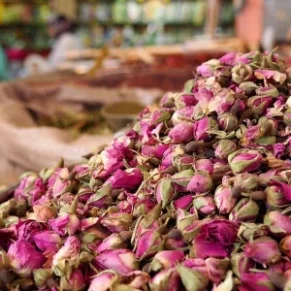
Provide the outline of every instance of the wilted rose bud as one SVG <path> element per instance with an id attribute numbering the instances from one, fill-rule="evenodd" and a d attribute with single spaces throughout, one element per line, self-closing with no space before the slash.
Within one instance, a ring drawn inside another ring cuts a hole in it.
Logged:
<path id="1" fill-rule="evenodd" d="M 232 113 L 228 112 L 227 112 L 225 113 L 224 113 L 219 116 L 218 117 L 218 124 L 221 129 L 227 132 L 232 131 L 238 124 L 238 120 L 237 116 Z"/>
<path id="2" fill-rule="evenodd" d="M 207 141 L 209 140 L 211 136 L 208 133 L 208 131 L 213 130 L 217 130 L 218 128 L 217 122 L 213 119 L 209 117 L 203 117 L 203 118 L 199 120 L 194 123 L 194 129 L 193 127 L 194 133 L 194 137 L 196 141 L 201 141 L 199 140 Z"/>
<path id="3" fill-rule="evenodd" d="M 111 269 L 122 275 L 126 275 L 130 272 L 137 270 L 138 266 L 138 264 L 136 260 L 133 252 L 127 249 L 117 249 L 115 250 L 111 250 L 102 253 L 97 256 L 95 262 L 102 268 L 107 269 Z"/>
<path id="4" fill-rule="evenodd" d="M 240 281 L 239 290 L 247 290 L 266 291 L 271 291 L 275 290 L 275 287 L 269 278 L 269 276 L 264 272 L 257 272 L 255 273 L 243 273 L 240 278 Z"/>
<path id="5" fill-rule="evenodd" d="M 199 228 L 201 224 L 201 220 L 198 220 L 198 215 L 195 213 L 193 214 L 181 209 L 178 209 L 177 212 L 177 222 L 176 222 L 178 230 L 180 231 L 182 235 L 187 241 L 191 241 L 194 237 L 199 231 Z"/>
<path id="6" fill-rule="evenodd" d="M 276 241 L 269 237 L 261 237 L 259 238 L 248 242 L 245 246 L 244 252 L 245 256 L 252 259 L 261 264 L 266 264 L 275 263 L 279 261 L 281 257 L 281 254 L 278 245 Z"/>
<path id="7" fill-rule="evenodd" d="M 174 174 L 171 178 L 174 184 L 181 187 L 178 188 L 179 192 L 185 192 L 187 191 L 187 187 L 190 181 L 193 176 L 194 172 L 192 169 L 188 169 L 178 173 Z"/>
<path id="8" fill-rule="evenodd" d="M 182 283 L 186 290 L 206 290 L 209 281 L 208 277 L 204 274 L 200 272 L 186 267 L 182 265 L 178 265 L 176 268 L 179 273 Z"/>
<path id="9" fill-rule="evenodd" d="M 163 249 L 163 239 L 161 235 L 158 231 L 154 230 L 147 230 L 141 234 L 137 239 L 135 245 L 135 255 L 137 259 L 144 259 L 144 258 L 152 256 Z"/>
<path id="10" fill-rule="evenodd" d="M 230 213 L 234 207 L 237 201 L 237 199 L 233 194 L 231 187 L 226 187 L 221 185 L 217 187 L 214 194 L 214 199 L 216 206 L 218 209 L 220 214 L 224 215 Z"/>
<path id="11" fill-rule="evenodd" d="M 239 88 L 243 90 L 244 91 L 246 95 L 248 95 L 255 91 L 258 87 L 259 86 L 254 83 L 255 82 L 250 81 L 247 81 L 240 83 Z"/>
<path id="12" fill-rule="evenodd" d="M 180 280 L 179 275 L 176 269 L 177 268 L 171 268 L 159 272 L 153 277 L 150 284 L 151 290 L 156 291 L 165 291 L 169 290 L 173 291 L 177 291 L 181 290 L 180 287 Z"/>
<path id="13" fill-rule="evenodd" d="M 158 109 L 153 112 L 152 113 L 150 117 L 150 124 L 155 125 L 168 120 L 171 118 L 171 113 L 168 111 L 164 109 Z"/>
<path id="14" fill-rule="evenodd" d="M 198 101 L 197 100 L 194 96 L 194 94 L 190 93 L 179 93 L 175 99 L 175 104 L 177 109 L 183 108 L 185 107 L 194 106 L 196 105 Z"/>
<path id="15" fill-rule="evenodd" d="M 291 222 L 290 218 L 286 215 L 282 214 L 280 211 L 276 210 L 275 211 L 271 211 L 267 213 L 264 217 L 264 224 L 268 225 L 270 229 L 271 232 L 275 234 L 291 234 Z"/>
<path id="16" fill-rule="evenodd" d="M 248 107 L 251 109 L 252 113 L 256 115 L 256 116 L 260 116 L 266 113 L 267 108 L 270 108 L 274 100 L 274 98 L 270 96 L 252 96 L 254 97 L 250 97 L 247 102 Z"/>
<path id="17" fill-rule="evenodd" d="M 243 222 L 250 222 L 255 220 L 259 212 L 259 208 L 256 202 L 252 200 L 247 198 L 242 198 L 236 205 L 232 211 L 229 216 L 229 219 L 232 220 Z"/>
<path id="18" fill-rule="evenodd" d="M 62 276 L 60 282 L 60 286 L 62 290 L 82 290 L 85 286 L 85 279 L 84 275 L 80 269 L 76 269 L 72 271 L 69 276 Z"/>
<path id="19" fill-rule="evenodd" d="M 191 205 L 193 200 L 193 196 L 191 195 L 187 195 L 183 196 L 173 201 L 173 205 L 176 210 L 179 209 L 187 210 L 190 206 Z"/>
<path id="20" fill-rule="evenodd" d="M 260 184 L 260 180 L 258 176 L 254 174 L 244 173 L 240 174 L 239 174 L 234 177 L 234 187 L 238 187 L 240 188 L 242 192 L 247 192 L 256 190 Z"/>
<path id="21" fill-rule="evenodd" d="M 291 235 L 289 235 L 285 236 L 281 241 L 280 244 L 280 248 L 285 255 L 287 255 L 288 258 L 291 259 Z"/>
<path id="22" fill-rule="evenodd" d="M 224 159 L 226 158 L 237 149 L 237 147 L 236 143 L 231 140 L 220 140 L 217 144 L 215 150 L 215 156 L 219 158 Z"/>
<path id="23" fill-rule="evenodd" d="M 179 156 L 174 158 L 174 162 L 173 165 L 177 168 L 179 172 L 182 171 L 189 169 L 192 169 L 193 163 L 195 158 L 193 156 L 187 155 L 183 155 L 185 156 Z"/>
<path id="24" fill-rule="evenodd" d="M 51 207 L 49 207 L 45 205 L 35 205 L 34 204 L 33 209 L 35 215 L 35 219 L 40 222 L 47 222 L 48 220 L 53 218 L 56 217 L 56 211 Z"/>
<path id="25" fill-rule="evenodd" d="M 198 213 L 199 213 L 203 215 L 208 215 L 212 214 L 215 210 L 216 209 L 213 197 L 211 196 L 198 196 L 194 198 L 193 202 L 193 206 L 197 209 Z"/>
<path id="26" fill-rule="evenodd" d="M 39 288 L 43 288 L 47 286 L 47 282 L 53 275 L 53 273 L 51 269 L 47 269 L 43 268 L 41 269 L 37 269 L 33 270 L 33 275 L 34 281 L 37 287 Z"/>
<path id="27" fill-rule="evenodd" d="M 10 245 L 10 246 L 7 253 L 8 257 L 9 257 L 10 265 L 17 274 L 24 276 L 29 276 L 33 270 L 40 268 L 44 263 L 45 261 L 45 257 L 34 248 L 33 245 L 23 240 L 19 240 Z"/>
<path id="28" fill-rule="evenodd" d="M 203 64 L 197 67 L 197 73 L 198 73 L 202 76 L 208 78 L 206 77 L 211 77 L 216 68 L 220 66 L 220 61 L 216 59 L 212 59 L 208 61 L 203 63 Z"/>
<path id="29" fill-rule="evenodd" d="M 72 267 L 77 267 L 79 263 L 80 245 L 81 247 L 80 242 L 77 237 L 73 236 L 69 236 L 66 240 L 63 246 L 59 250 L 53 257 L 52 264 L 52 268 L 54 272 L 57 276 L 61 276 L 65 274 L 67 270 L 68 266 Z"/>
<path id="30" fill-rule="evenodd" d="M 268 171 L 260 174 L 259 177 L 260 184 L 265 187 L 269 185 L 271 181 L 276 180 L 278 178 L 279 178 L 277 174 L 278 171 L 276 170 L 270 170 Z"/>
<path id="31" fill-rule="evenodd" d="M 175 126 L 182 122 L 188 121 L 192 121 L 192 117 L 194 110 L 195 107 L 193 106 L 189 106 L 184 108 L 176 110 L 173 114 L 171 118 L 171 121 L 173 124 Z"/>
<path id="32" fill-rule="evenodd" d="M 25 220 L 21 221 L 15 225 L 17 232 L 18 239 L 22 239 L 28 241 L 32 241 L 35 234 L 39 233 L 38 232 L 43 230 L 43 225 L 33 220 L 27 219 L 29 220 Z"/>
<path id="33" fill-rule="evenodd" d="M 111 289 L 118 283 L 119 279 L 119 278 L 118 274 L 111 270 L 106 270 L 104 271 L 99 273 L 95 276 L 93 278 L 90 284 L 88 291 L 106 291 Z"/>
<path id="34" fill-rule="evenodd" d="M 156 206 L 156 202 L 149 197 L 145 197 L 145 198 L 137 200 L 136 202 L 132 203 L 133 209 L 133 213 L 132 213 L 134 217 L 139 217 L 148 213 Z M 126 213 L 131 213 L 131 208 L 129 212 Z"/>
<path id="35" fill-rule="evenodd" d="M 255 75 L 258 80 L 272 80 L 280 84 L 284 83 L 287 77 L 286 73 L 283 73 L 279 71 L 275 70 L 262 69 L 258 69 L 256 70 L 255 71 Z"/>
<path id="36" fill-rule="evenodd" d="M 197 159 L 199 160 L 195 160 L 194 165 L 195 170 L 198 171 L 204 171 L 210 174 L 214 173 L 213 172 L 213 168 L 214 168 L 213 162 L 209 159 Z"/>
<path id="37" fill-rule="evenodd" d="M 104 240 L 107 238 L 108 234 L 95 228 L 92 228 L 83 233 L 81 238 L 82 244 L 82 249 L 87 250 L 85 251 L 95 252 L 96 248 L 96 245 L 98 245 Z"/>
<path id="38" fill-rule="evenodd" d="M 184 143 L 188 142 L 193 139 L 193 123 L 183 122 L 176 125 L 170 130 L 168 135 L 171 139 L 173 143 Z"/>
<path id="39" fill-rule="evenodd" d="M 232 73 L 232 81 L 238 84 L 239 84 L 250 79 L 252 77 L 253 73 L 253 72 L 252 68 L 248 65 L 243 63 L 239 63 L 233 67 L 231 71 Z"/>
<path id="40" fill-rule="evenodd" d="M 268 205 L 275 208 L 283 208 L 287 206 L 290 202 L 285 198 L 282 187 L 281 187 L 278 185 L 273 185 L 275 186 L 270 186 L 265 189 L 267 201 Z"/>
<path id="41" fill-rule="evenodd" d="M 118 213 L 110 213 L 103 218 L 101 222 L 101 224 L 112 232 L 116 233 L 120 233 L 118 232 L 129 230 L 132 224 L 132 220 L 133 218 L 131 214 L 116 212 Z"/>
<path id="42" fill-rule="evenodd" d="M 70 172 L 68 168 L 62 168 L 58 173 L 54 184 L 52 188 L 52 194 L 55 198 L 58 197 L 66 192 L 71 192 L 72 189 L 74 185 L 74 183 L 70 174 Z"/>
<path id="43" fill-rule="evenodd" d="M 245 256 L 244 253 L 236 253 L 231 255 L 231 261 L 232 269 L 235 275 L 239 278 L 245 273 L 247 273 L 251 270 L 250 269 L 254 268 L 255 264 L 255 263 L 252 259 Z"/>
<path id="44" fill-rule="evenodd" d="M 170 178 L 163 178 L 165 179 L 161 179 L 158 184 L 156 190 L 156 199 L 158 203 L 162 202 L 162 208 L 164 208 L 173 200 L 175 193 L 174 186 L 173 188 L 172 182 Z"/>
<path id="45" fill-rule="evenodd" d="M 263 224 L 253 223 L 245 223 L 241 224 L 239 229 L 238 232 L 238 237 L 244 241 L 248 241 L 254 239 L 264 236 L 267 236 L 269 233 L 269 227 Z"/>
<path id="46" fill-rule="evenodd" d="M 173 165 L 174 158 L 177 156 L 183 155 L 184 153 L 184 152 L 183 148 L 179 145 L 172 145 L 164 152 L 161 164 L 163 170 Z"/>
<path id="47" fill-rule="evenodd" d="M 173 267 L 178 263 L 182 261 L 184 257 L 184 252 L 179 250 L 167 250 L 159 252 L 155 255 L 150 265 L 150 269 L 153 271 L 158 271 L 161 269 L 167 269 Z"/>
<path id="48" fill-rule="evenodd" d="M 169 147 L 169 145 L 167 144 L 158 144 L 156 145 L 142 145 L 141 150 L 142 155 L 146 157 L 150 157 L 159 159 L 163 159 L 162 158 L 165 152 Z"/>
<path id="49" fill-rule="evenodd" d="M 231 168 L 234 174 L 238 174 L 244 172 L 249 172 L 257 170 L 259 167 L 263 157 L 262 156 L 258 151 L 254 150 L 252 150 L 240 149 L 233 153 L 228 156 L 228 161 Z"/>
<path id="50" fill-rule="evenodd" d="M 205 193 L 211 190 L 212 186 L 213 186 L 213 182 L 211 177 L 208 173 L 204 172 L 195 172 L 188 185 L 187 186 L 187 190 L 198 194 Z"/>
<path id="51" fill-rule="evenodd" d="M 221 259 L 213 258 L 207 258 L 205 261 L 208 273 L 208 278 L 213 282 L 216 284 L 220 283 L 225 277 L 230 263 L 228 258 Z"/>
<path id="52" fill-rule="evenodd" d="M 166 236 L 164 236 L 165 241 L 164 243 L 165 249 L 170 250 L 175 250 L 184 248 L 186 245 L 186 244 L 180 231 L 176 229 L 171 230 Z"/>
<path id="53" fill-rule="evenodd" d="M 63 214 L 63 215 L 53 219 L 50 219 L 48 223 L 49 225 L 52 229 L 54 231 L 60 235 L 63 236 L 67 234 L 72 235 L 76 233 L 79 228 L 80 224 L 80 220 L 78 218 L 75 214 L 70 214 L 66 213 L 68 214 Z"/>
<path id="54" fill-rule="evenodd" d="M 111 250 L 123 248 L 125 247 L 125 244 L 122 238 L 119 234 L 113 233 L 104 240 L 96 249 L 98 253 L 100 253 Z"/>
<path id="55" fill-rule="evenodd" d="M 34 235 L 33 240 L 36 245 L 41 251 L 45 251 L 50 250 L 57 251 L 59 248 L 59 244 L 60 246 L 62 241 L 60 237 L 60 236 L 52 231 L 48 231 L 44 230 L 45 231 L 41 231 Z"/>

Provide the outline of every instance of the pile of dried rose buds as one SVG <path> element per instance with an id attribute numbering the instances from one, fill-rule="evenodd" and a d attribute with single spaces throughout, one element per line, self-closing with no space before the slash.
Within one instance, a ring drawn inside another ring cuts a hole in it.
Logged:
<path id="1" fill-rule="evenodd" d="M 188 82 L 184 93 L 168 93 L 163 97 L 160 107 L 144 109 L 135 125 L 123 136 L 115 140 L 112 144 L 82 163 L 69 167 L 62 165 L 36 173 L 24 173 L 13 198 L 0 206 L 0 290 L 50 290 L 129 291 L 144 290 L 169 291 L 230 290 L 248 291 L 291 290 L 291 187 L 289 183 L 291 176 L 291 106 L 290 87 L 291 73 L 273 53 L 267 54 L 252 52 L 247 54 L 229 53 L 219 59 L 214 59 L 198 66 L 196 79 Z"/>

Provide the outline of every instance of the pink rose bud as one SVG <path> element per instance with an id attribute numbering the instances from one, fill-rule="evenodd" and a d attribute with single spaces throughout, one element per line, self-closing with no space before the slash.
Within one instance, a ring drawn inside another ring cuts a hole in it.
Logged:
<path id="1" fill-rule="evenodd" d="M 291 259 L 291 235 L 288 235 L 282 239 L 280 243 L 280 248 L 285 255 L 287 255 L 288 258 Z"/>
<path id="2" fill-rule="evenodd" d="M 165 169 L 173 165 L 174 157 L 179 156 L 184 154 L 184 151 L 181 146 L 177 145 L 172 145 L 165 151 L 163 156 L 161 165 L 163 169 Z"/>
<path id="3" fill-rule="evenodd" d="M 281 256 L 281 255 L 277 242 L 269 237 L 261 237 L 259 238 L 248 242 L 245 246 L 244 252 L 245 256 L 252 259 L 261 264 L 268 264 L 275 263 L 280 260 Z"/>
<path id="4" fill-rule="evenodd" d="M 270 170 L 266 172 L 259 175 L 260 184 L 265 187 L 269 185 L 271 181 L 277 177 L 277 172 L 279 171 L 275 170 Z"/>
<path id="5" fill-rule="evenodd" d="M 192 169 L 194 160 L 195 158 L 193 156 L 187 155 L 183 155 L 185 156 L 179 156 L 174 158 L 174 166 L 176 166 L 179 172 L 182 171 L 190 169 Z"/>
<path id="6" fill-rule="evenodd" d="M 219 116 L 218 117 L 218 122 L 219 128 L 227 132 L 229 132 L 235 129 L 238 124 L 238 119 L 236 115 L 232 113 L 228 112 L 224 113 Z"/>
<path id="7" fill-rule="evenodd" d="M 257 203 L 253 200 L 246 198 L 242 198 L 236 205 L 232 211 L 229 216 L 229 219 L 241 222 L 248 222 L 255 221 L 259 212 L 259 207 Z"/>
<path id="8" fill-rule="evenodd" d="M 238 226 L 236 223 L 227 220 L 221 219 L 214 219 L 211 221 L 201 225 L 200 233 L 194 238 L 193 243 L 193 250 L 196 256 L 203 259 L 208 257 L 223 258 L 228 257 L 232 250 L 237 236 Z"/>
<path id="9" fill-rule="evenodd" d="M 39 232 L 33 237 L 35 238 L 33 238 L 35 245 L 36 243 L 37 248 L 44 252 L 48 250 L 50 250 L 57 251 L 62 241 L 60 237 L 57 233 L 55 233 L 52 231 L 45 231 L 47 230 Z"/>
<path id="10" fill-rule="evenodd" d="M 99 218 L 97 217 L 87 217 L 89 218 L 85 218 L 80 221 L 80 230 L 83 231 L 84 231 L 94 226 L 99 222 Z"/>
<path id="11" fill-rule="evenodd" d="M 196 97 L 195 99 L 194 94 L 190 93 L 181 93 L 177 95 L 177 98 L 175 98 L 175 104 L 177 109 L 183 108 L 191 106 L 195 106 L 198 103 Z"/>
<path id="12" fill-rule="evenodd" d="M 80 226 L 80 221 L 78 218 L 75 214 L 63 214 L 63 215 L 53 219 L 49 220 L 49 222 L 48 223 L 52 230 L 62 236 L 65 236 L 66 234 L 71 235 L 75 234 L 78 230 Z"/>
<path id="13" fill-rule="evenodd" d="M 39 289 L 43 289 L 46 287 L 47 287 L 48 280 L 52 278 L 53 274 L 52 270 L 51 269 L 47 269 L 41 268 L 43 269 L 35 269 L 33 272 L 33 277 L 35 284 Z"/>
<path id="14" fill-rule="evenodd" d="M 157 109 L 151 114 L 150 119 L 150 124 L 155 125 L 168 120 L 171 118 L 171 113 L 168 111 L 164 109 Z"/>
<path id="15" fill-rule="evenodd" d="M 213 197 L 211 196 L 199 196 L 194 198 L 193 203 L 194 206 L 200 214 L 205 215 L 209 215 L 213 213 L 214 213 L 215 209 L 216 209 Z"/>
<path id="16" fill-rule="evenodd" d="M 169 147 L 169 145 L 165 144 L 160 144 L 156 145 L 142 145 L 141 152 L 143 156 L 155 158 L 159 159 L 163 159 L 162 158 L 165 152 Z"/>
<path id="17" fill-rule="evenodd" d="M 76 269 L 71 272 L 70 276 L 62 276 L 60 282 L 60 286 L 62 290 L 82 290 L 85 286 L 85 278 L 81 270 L 80 269 Z"/>
<path id="18" fill-rule="evenodd" d="M 150 265 L 150 269 L 153 271 L 158 271 L 163 268 L 163 269 L 167 269 L 173 267 L 178 263 L 182 261 L 184 257 L 184 252 L 179 250 L 166 250 L 160 252 L 155 255 Z"/>
<path id="19" fill-rule="evenodd" d="M 263 157 L 262 156 L 259 152 L 255 150 L 250 150 L 242 149 L 233 153 L 228 156 L 228 161 L 231 168 L 234 174 L 238 174 L 244 172 L 251 172 L 257 170 L 259 167 Z"/>
<path id="20" fill-rule="evenodd" d="M 222 259 L 212 258 L 208 258 L 205 260 L 206 264 L 208 273 L 208 277 L 213 283 L 217 284 L 221 282 L 225 277 L 229 267 L 230 263 L 228 258 Z"/>
<path id="21" fill-rule="evenodd" d="M 204 274 L 200 272 L 186 267 L 182 265 L 177 265 L 177 270 L 180 276 L 182 283 L 186 290 L 206 290 L 209 282 L 209 279 Z"/>
<path id="22" fill-rule="evenodd" d="M 58 197 L 66 192 L 70 192 L 72 189 L 74 185 L 73 181 L 70 175 L 69 169 L 67 168 L 63 168 L 59 171 L 54 184 L 52 188 L 52 194 L 54 198 Z"/>
<path id="23" fill-rule="evenodd" d="M 117 170 L 110 179 L 110 182 L 112 189 L 124 189 L 129 191 L 133 191 L 137 189 L 140 185 L 143 179 L 143 176 L 141 170 L 137 168 L 132 168 L 124 171 L 122 170 Z"/>
<path id="24" fill-rule="evenodd" d="M 225 159 L 232 153 L 237 149 L 237 147 L 236 143 L 231 140 L 220 140 L 216 146 L 215 151 L 215 156 L 222 159 Z"/>
<path id="25" fill-rule="evenodd" d="M 199 159 L 194 162 L 194 166 L 195 170 L 201 172 L 199 171 L 204 171 L 212 175 L 214 168 L 213 162 L 209 159 Z"/>
<path id="26" fill-rule="evenodd" d="M 231 69 L 232 76 L 231 74 L 232 80 L 232 81 L 238 84 L 239 84 L 252 78 L 253 72 L 252 67 L 248 65 L 243 63 L 240 63 L 236 65 Z"/>
<path id="27" fill-rule="evenodd" d="M 137 259 L 144 259 L 144 258 L 152 256 L 163 249 L 163 239 L 161 235 L 158 231 L 152 230 L 148 230 L 144 232 L 137 238 L 135 245 L 135 254 Z"/>
<path id="28" fill-rule="evenodd" d="M 279 208 L 283 208 L 287 206 L 290 202 L 285 198 L 284 191 L 282 187 L 278 185 L 274 186 L 270 186 L 265 189 L 267 204 L 272 207 Z"/>
<path id="29" fill-rule="evenodd" d="M 207 276 L 208 276 L 208 272 L 205 260 L 197 258 L 186 258 L 182 263 L 182 265 L 186 267 L 200 272 L 201 273 L 206 275 Z"/>
<path id="30" fill-rule="evenodd" d="M 36 220 L 40 222 L 47 222 L 48 220 L 56 217 L 56 211 L 51 207 L 49 207 L 45 205 L 34 205 L 33 208 L 33 212 L 34 210 Z"/>
<path id="31" fill-rule="evenodd" d="M 175 111 L 172 116 L 171 121 L 173 124 L 175 126 L 182 122 L 188 121 L 192 121 L 192 117 L 194 110 L 195 107 L 193 106 L 189 106 Z"/>
<path id="32" fill-rule="evenodd" d="M 184 143 L 188 142 L 193 139 L 193 125 L 192 123 L 182 122 L 173 127 L 169 132 L 168 136 L 170 137 L 173 143 Z"/>
<path id="33" fill-rule="evenodd" d="M 99 208 L 104 208 L 112 204 L 113 200 L 111 194 L 111 187 L 107 186 L 103 186 L 95 193 L 90 194 L 90 195 L 86 202 L 87 204 L 88 205 Z M 80 201 L 81 203 L 81 200 Z"/>
<path id="34" fill-rule="evenodd" d="M 119 279 L 117 274 L 114 271 L 110 270 L 106 270 L 104 271 L 99 273 L 95 276 L 93 278 L 90 284 L 88 291 L 106 291 L 112 289 Z"/>
<path id="35" fill-rule="evenodd" d="M 285 81 L 287 77 L 286 73 L 279 72 L 279 71 L 264 69 L 259 69 L 255 70 L 255 75 L 258 80 L 271 80 L 276 82 L 280 84 L 283 84 Z"/>
<path id="36" fill-rule="evenodd" d="M 127 285 L 133 288 L 140 289 L 142 290 L 149 283 L 151 278 L 149 274 L 145 272 L 139 271 L 135 271 L 130 273 L 131 282 Z"/>
<path id="37" fill-rule="evenodd" d="M 201 140 L 206 141 L 208 141 L 210 138 L 210 134 L 209 136 L 208 131 L 213 130 L 217 130 L 218 128 L 217 122 L 213 119 L 209 117 L 203 117 L 203 118 L 199 120 L 194 123 L 194 139 L 197 141 Z"/>
<path id="38" fill-rule="evenodd" d="M 21 239 L 32 242 L 33 240 L 34 235 L 43 230 L 43 225 L 39 223 L 34 220 L 32 220 L 28 219 L 30 220 L 25 220 L 21 221 L 15 226 L 17 231 L 17 235 L 18 239 Z"/>
<path id="39" fill-rule="evenodd" d="M 220 61 L 216 59 L 212 59 L 208 61 L 203 63 L 203 64 L 197 67 L 197 73 L 206 78 L 212 76 L 216 68 L 220 67 Z"/>
<path id="40" fill-rule="evenodd" d="M 61 276 L 66 273 L 69 264 L 70 267 L 78 266 L 79 262 L 79 257 L 81 244 L 77 237 L 73 236 L 69 236 L 66 240 L 64 244 L 59 250 L 53 257 L 52 266 L 54 272 L 57 276 Z"/>
<path id="41" fill-rule="evenodd" d="M 166 290 L 177 291 L 181 290 L 180 285 L 180 280 L 179 275 L 176 269 L 177 268 L 171 268 L 159 272 L 153 277 L 150 284 L 151 290 L 155 290 L 166 291 Z"/>
<path id="42" fill-rule="evenodd" d="M 252 113 L 256 115 L 257 116 L 263 115 L 266 113 L 267 109 L 271 107 L 271 105 L 274 101 L 274 98 L 270 96 L 252 96 L 254 97 L 250 97 L 247 102 L 248 107 L 251 109 Z"/>
<path id="43" fill-rule="evenodd" d="M 101 222 L 102 225 L 106 228 L 110 230 L 111 232 L 118 233 L 122 231 L 127 231 L 131 227 L 133 218 L 131 214 L 123 213 L 118 213 L 110 213 L 103 218 Z"/>
<path id="44" fill-rule="evenodd" d="M 204 172 L 195 172 L 188 185 L 187 186 L 187 190 L 191 192 L 193 192 L 197 194 L 206 193 L 211 190 L 212 186 L 213 186 L 213 182 L 211 177 L 208 173 Z"/>
<path id="45" fill-rule="evenodd" d="M 238 54 L 234 52 L 229 52 L 231 53 L 228 53 L 223 56 L 219 59 L 220 63 L 223 64 L 233 66 L 235 65 L 238 57 Z"/>
<path id="46" fill-rule="evenodd" d="M 135 258 L 134 253 L 129 250 L 125 249 L 117 249 L 115 250 L 111 250 L 102 253 L 97 256 L 95 261 L 98 266 L 105 269 L 111 269 L 122 275 L 127 275 L 128 273 L 138 269 L 138 264 Z"/>
<path id="47" fill-rule="evenodd" d="M 238 187 L 240 188 L 242 192 L 252 192 L 258 188 L 260 184 L 260 180 L 258 176 L 254 174 L 244 173 L 240 174 L 239 174 L 234 177 L 234 187 Z"/>
<path id="48" fill-rule="evenodd" d="M 162 208 L 164 208 L 173 200 L 175 193 L 174 187 L 173 187 L 171 179 L 167 178 L 166 178 L 159 180 L 156 190 L 156 199 L 158 203 L 162 202 Z"/>
<path id="49" fill-rule="evenodd" d="M 251 269 L 255 267 L 255 263 L 252 259 L 245 256 L 244 253 L 236 253 L 231 255 L 231 263 L 232 269 L 235 275 L 239 278 L 245 273 L 248 273 L 250 270 Z"/>
<path id="50" fill-rule="evenodd" d="M 291 221 L 289 217 L 289 216 L 283 214 L 279 211 L 278 210 L 274 210 L 267 213 L 264 217 L 264 224 L 268 225 L 270 229 L 270 231 L 274 234 L 291 234 Z"/>
<path id="51" fill-rule="evenodd" d="M 103 253 L 101 252 L 117 249 L 124 248 L 125 246 L 125 244 L 122 238 L 119 234 L 113 233 L 104 240 L 96 249 L 98 253 Z"/>
<path id="52" fill-rule="evenodd" d="M 187 190 L 187 185 L 188 185 L 190 181 L 193 176 L 194 172 L 192 169 L 188 169 L 180 172 L 173 175 L 172 176 L 171 178 L 174 184 L 179 192 L 186 192 Z"/>
<path id="53" fill-rule="evenodd" d="M 254 290 L 255 291 L 271 291 L 275 290 L 275 287 L 270 280 L 268 275 L 264 272 L 258 272 L 254 273 L 245 273 L 241 275 L 240 280 L 239 290 L 242 291 Z"/>
<path id="54" fill-rule="evenodd" d="M 191 195 L 186 195 L 184 196 L 183 196 L 173 201 L 173 205 L 176 210 L 178 209 L 182 209 L 185 210 L 189 208 L 192 203 L 193 199 L 193 196 Z"/>
<path id="55" fill-rule="evenodd" d="M 102 231 L 95 228 L 92 228 L 83 233 L 82 238 L 81 236 L 82 245 L 82 249 L 84 249 L 87 251 L 91 252 L 95 252 L 96 250 L 96 246 L 100 244 L 103 240 L 105 240 L 108 235 L 108 234 Z"/>
<path id="56" fill-rule="evenodd" d="M 232 188 L 230 187 L 226 187 L 221 185 L 217 187 L 214 194 L 214 199 L 216 206 L 218 209 L 220 214 L 225 215 L 225 214 L 229 214 L 233 209 L 236 204 L 237 200 L 237 199 L 233 194 Z"/>
<path id="57" fill-rule="evenodd" d="M 33 270 L 40 268 L 44 263 L 45 261 L 45 257 L 34 248 L 33 245 L 23 240 L 19 240 L 10 245 L 7 255 L 8 255 L 10 261 L 10 265 L 16 273 L 22 276 L 29 276 Z"/>
<path id="58" fill-rule="evenodd" d="M 238 232 L 238 236 L 241 240 L 246 242 L 250 240 L 258 238 L 263 236 L 267 236 L 269 233 L 269 227 L 265 225 L 261 224 L 248 222 L 249 223 L 243 223 L 241 224 Z"/>
<path id="59" fill-rule="evenodd" d="M 146 197 L 145 198 L 137 200 L 135 203 L 132 203 L 134 207 L 133 211 L 133 215 L 134 217 L 138 217 L 142 215 L 148 214 L 150 211 L 151 210 L 156 206 L 156 202 L 151 199 L 152 198 Z M 131 212 L 132 211 L 128 212 L 131 213 Z"/>

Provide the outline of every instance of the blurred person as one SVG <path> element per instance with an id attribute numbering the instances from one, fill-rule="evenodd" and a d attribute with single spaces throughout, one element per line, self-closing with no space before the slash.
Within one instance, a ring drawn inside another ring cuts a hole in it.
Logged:
<path id="1" fill-rule="evenodd" d="M 73 22 L 63 15 L 55 15 L 48 23 L 48 33 L 52 41 L 52 48 L 50 53 L 47 59 L 45 59 L 40 56 L 36 55 L 32 55 L 27 58 L 25 62 L 25 66 L 29 74 L 35 74 L 41 72 L 45 72 L 52 71 L 57 69 L 58 65 L 65 61 L 67 52 L 71 50 L 77 50 L 82 49 L 81 41 L 75 32 L 75 26 Z"/>

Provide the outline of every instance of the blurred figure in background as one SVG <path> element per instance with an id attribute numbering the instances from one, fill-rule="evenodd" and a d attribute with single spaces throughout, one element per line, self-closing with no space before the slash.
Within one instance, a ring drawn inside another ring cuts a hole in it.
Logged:
<path id="1" fill-rule="evenodd" d="M 52 18 L 48 23 L 48 33 L 52 40 L 52 49 L 47 59 L 37 55 L 32 55 L 27 58 L 25 62 L 25 67 L 28 74 L 36 74 L 41 72 L 45 72 L 52 71 L 57 69 L 58 65 L 65 61 L 67 52 L 71 50 L 77 50 L 82 49 L 81 41 L 75 33 L 75 24 L 66 17 L 62 15 L 57 15 Z"/>

